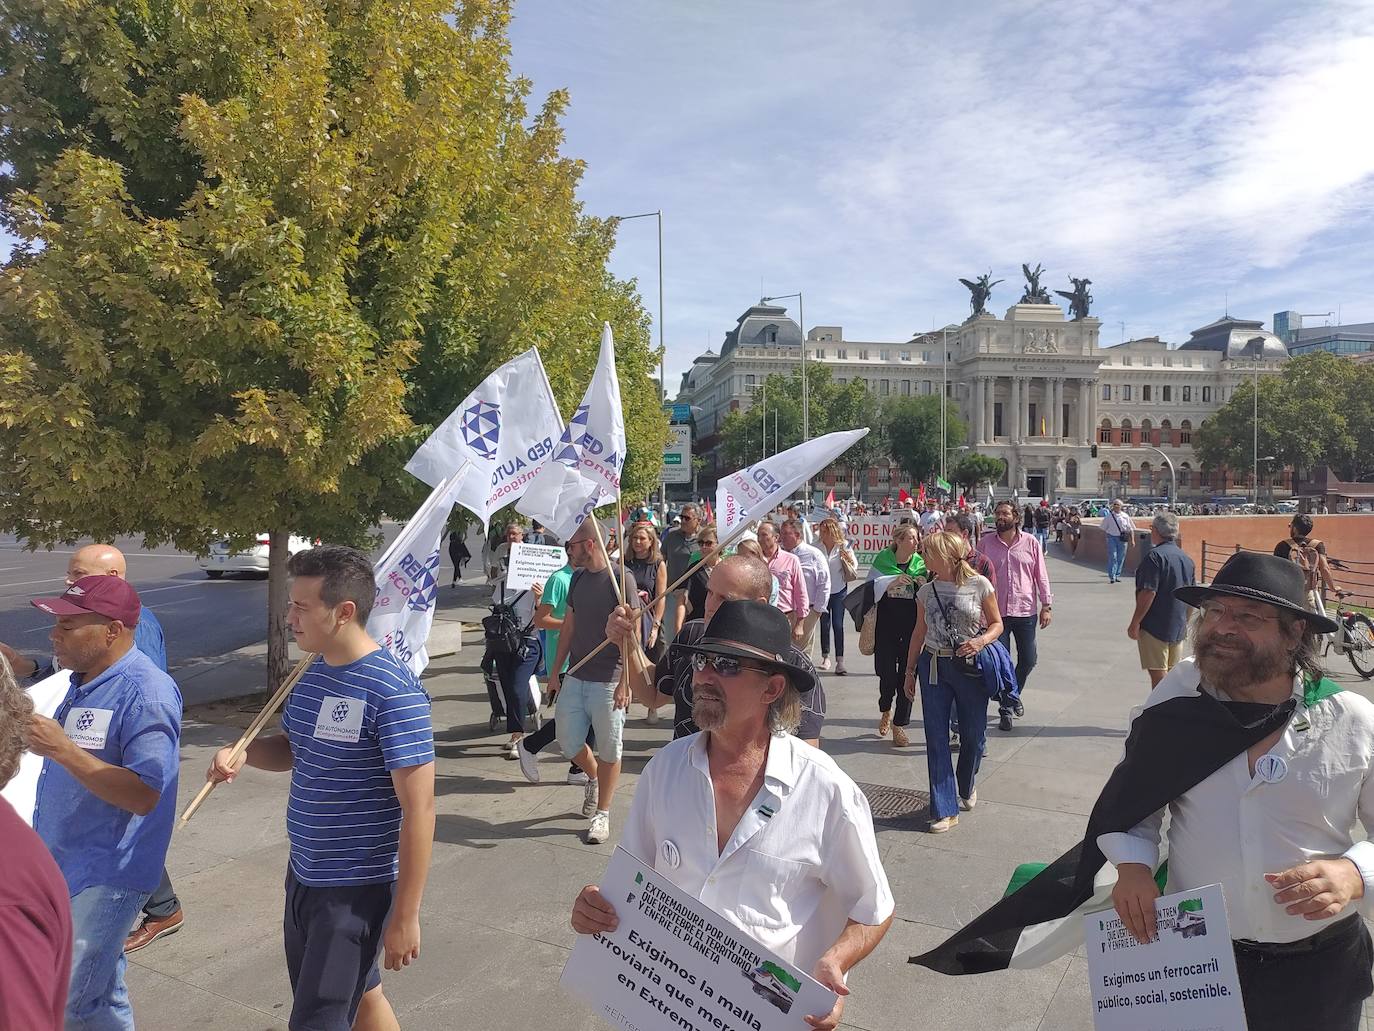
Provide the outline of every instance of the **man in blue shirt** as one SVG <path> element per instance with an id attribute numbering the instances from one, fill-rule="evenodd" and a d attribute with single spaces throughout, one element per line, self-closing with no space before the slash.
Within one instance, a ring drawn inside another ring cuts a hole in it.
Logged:
<path id="1" fill-rule="evenodd" d="M 218 751 L 206 776 L 213 781 L 232 781 L 243 764 L 292 775 L 286 816 L 290 850 L 283 926 L 288 972 L 293 991 L 290 1031 L 381 1031 L 400 1027 L 382 991 L 378 957 L 384 951 L 386 969 L 398 970 L 420 954 L 420 905 L 430 860 L 434 830 L 434 752 L 429 699 L 414 674 L 370 637 L 365 628 L 376 594 L 373 570 L 365 556 L 351 548 L 324 545 L 292 556 L 288 623 L 300 648 L 318 654 L 290 694 L 282 719 L 283 734 L 259 738 L 231 765 L 231 747 Z"/>
<path id="2" fill-rule="evenodd" d="M 71 673 L 70 687 L 53 720 L 34 714 L 29 727 L 30 750 L 45 759 L 37 787 L 33 826 L 56 860 L 71 893 L 74 946 L 66 1018 L 69 1027 L 134 1028 L 125 982 L 124 937 L 161 875 L 171 834 L 177 790 L 181 699 L 174 681 L 133 644 L 141 608 L 137 592 L 119 576 L 85 576 L 58 597 L 34 600 L 34 606 L 57 617 L 51 636 L 56 663 Z"/>
<path id="3" fill-rule="evenodd" d="M 1128 637 L 1137 642 L 1142 667 L 1149 675 L 1152 688 L 1158 685 L 1165 675 L 1182 657 L 1183 642 L 1187 635 L 1190 607 L 1175 597 L 1175 589 L 1195 584 L 1195 566 L 1193 560 L 1177 546 L 1178 517 L 1170 512 L 1161 512 L 1153 517 L 1151 528 L 1152 550 L 1140 561 L 1135 575 L 1136 605 L 1127 631 Z"/>

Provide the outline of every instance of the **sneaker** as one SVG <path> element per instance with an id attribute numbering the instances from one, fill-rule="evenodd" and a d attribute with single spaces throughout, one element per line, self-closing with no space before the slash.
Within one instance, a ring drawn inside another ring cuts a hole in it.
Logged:
<path id="1" fill-rule="evenodd" d="M 976 807 L 978 799 L 976 789 L 966 798 L 961 798 L 959 802 L 960 809 L 964 811 L 971 811 Z"/>
<path id="2" fill-rule="evenodd" d="M 958 816 L 950 816 L 931 822 L 928 827 L 928 832 L 934 834 L 946 833 L 958 823 Z"/>
<path id="3" fill-rule="evenodd" d="M 1013 730 L 1012 717 L 1010 712 L 1001 712 L 999 720 L 999 730 L 1007 732 Z"/>
<path id="4" fill-rule="evenodd" d="M 504 746 L 503 755 L 508 760 L 517 760 L 519 757 L 518 753 L 519 739 L 509 742 Z"/>
<path id="5" fill-rule="evenodd" d="M 895 725 L 892 729 L 892 738 L 894 746 L 899 747 L 904 747 L 908 746 L 910 742 L 907 734 L 905 728 Z"/>
<path id="6" fill-rule="evenodd" d="M 576 769 L 569 772 L 566 777 L 566 783 L 570 785 L 584 785 L 589 782 L 589 778 L 587 774 L 580 769 Z"/>
<path id="7" fill-rule="evenodd" d="M 602 844 L 608 840 L 610 833 L 609 812 L 595 811 L 586 835 L 586 843 L 591 844 Z"/>
<path id="8" fill-rule="evenodd" d="M 891 713 L 887 711 L 882 712 L 877 732 L 880 737 L 886 737 L 891 727 Z"/>
<path id="9" fill-rule="evenodd" d="M 653 725 L 659 723 L 659 713 L 657 709 L 650 708 L 647 713 L 646 720 L 648 724 Z"/>
<path id="10" fill-rule="evenodd" d="M 951 731 L 950 740 L 950 746 L 952 750 L 957 750 L 960 746 L 960 737 L 958 731 Z"/>
<path id="11" fill-rule="evenodd" d="M 582 813 L 584 817 L 592 818 L 597 811 L 598 789 L 596 780 L 588 778 L 587 782 L 584 786 L 584 802 L 582 808 Z"/>
<path id="12" fill-rule="evenodd" d="M 829 655 L 823 655 L 820 663 L 817 667 L 818 672 L 825 672 L 829 671 L 831 666 Z"/>
<path id="13" fill-rule="evenodd" d="M 1024 706 L 1018 696 L 1011 699 L 1011 706 L 1013 713 L 1016 718 L 1020 718 L 1024 716 Z"/>
<path id="14" fill-rule="evenodd" d="M 837 657 L 835 665 L 835 674 L 838 676 L 847 676 L 847 670 L 845 669 L 843 657 Z"/>
<path id="15" fill-rule="evenodd" d="M 536 784 L 540 782 L 540 775 L 537 756 L 528 749 L 521 741 L 516 744 L 516 756 L 522 773 L 528 782 Z"/>

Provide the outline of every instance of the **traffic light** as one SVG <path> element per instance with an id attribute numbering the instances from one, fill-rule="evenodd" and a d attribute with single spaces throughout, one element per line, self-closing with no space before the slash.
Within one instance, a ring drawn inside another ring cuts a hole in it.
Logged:
<path id="1" fill-rule="evenodd" d="M 1171 485 L 1167 482 L 1162 485 L 1161 490 L 1162 495 L 1167 501 L 1170 497 Z"/>
<path id="2" fill-rule="evenodd" d="M 1090 452 L 1091 458 L 1096 459 L 1098 456 L 1098 445 L 1094 443 L 1091 445 Z"/>

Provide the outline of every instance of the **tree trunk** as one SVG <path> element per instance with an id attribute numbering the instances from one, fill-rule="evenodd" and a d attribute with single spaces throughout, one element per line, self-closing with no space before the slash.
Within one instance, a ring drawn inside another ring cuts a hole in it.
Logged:
<path id="1" fill-rule="evenodd" d="M 289 597 L 287 564 L 288 560 L 289 530 L 270 530 L 268 597 L 268 616 L 267 689 L 272 692 L 283 682 L 289 673 L 288 642 L 286 623 L 286 614 Z"/>

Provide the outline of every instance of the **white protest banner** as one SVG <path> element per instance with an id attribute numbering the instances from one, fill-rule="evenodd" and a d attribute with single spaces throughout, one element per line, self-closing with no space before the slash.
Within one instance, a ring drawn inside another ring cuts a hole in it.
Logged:
<path id="1" fill-rule="evenodd" d="M 542 584 L 552 575 L 567 564 L 566 551 L 560 546 L 517 543 L 511 546 L 506 578 L 506 588 L 511 591 L 527 590 L 535 583 Z"/>
<path id="2" fill-rule="evenodd" d="M 868 427 L 828 434 L 765 458 L 750 466 L 719 479 L 715 511 L 718 532 L 723 540 L 736 526 L 762 517 L 806 480 L 828 465 L 869 432 Z"/>
<path id="3" fill-rule="evenodd" d="M 617 848 L 601 881 L 601 892 L 615 906 L 619 924 L 614 934 L 579 935 L 562 973 L 561 985 L 588 1002 L 609 1025 L 628 1031 L 673 1027 L 693 1031 L 798 1031 L 807 1027 L 803 1016 L 830 1014 L 837 996 L 803 972 L 767 951 L 700 901 L 686 894 L 623 849 Z"/>
<path id="4" fill-rule="evenodd" d="M 626 438 L 615 360 L 613 335 L 609 324 L 603 324 L 598 364 L 580 405 L 549 457 L 535 471 L 516 510 L 545 525 L 566 540 L 597 506 L 614 501 L 619 497 L 621 472 L 625 458 Z"/>
<path id="5" fill-rule="evenodd" d="M 420 446 L 406 465 L 406 470 L 433 487 L 439 486 L 467 462 L 471 464 L 453 499 L 479 517 L 488 527 L 491 513 L 521 497 L 535 470 L 550 453 L 564 425 L 537 350 L 532 348 L 493 371 Z"/>
<path id="6" fill-rule="evenodd" d="M 437 606 L 437 572 L 440 546 L 458 487 L 466 471 L 465 467 L 435 488 L 373 569 L 378 591 L 367 624 L 368 633 L 417 676 L 428 666 L 428 657 L 425 646 Z"/>
<path id="7" fill-rule="evenodd" d="M 866 577 L 876 555 L 891 545 L 891 532 L 896 518 L 890 515 L 851 515 L 845 523 L 846 538 L 854 552 L 858 565 L 860 578 Z"/>
<path id="8" fill-rule="evenodd" d="M 29 751 L 24 751 L 21 755 L 18 769 L 9 782 L 0 789 L 0 794 L 26 823 L 32 825 L 39 779 L 43 765 L 43 758 Z M 52 719 L 69 691 L 72 674 L 70 670 L 61 670 L 25 689 L 33 702 L 35 713 Z"/>
<path id="9" fill-rule="evenodd" d="M 1155 941 L 1141 946 L 1112 911 L 1084 917 L 1085 939 L 1096 1031 L 1245 1031 L 1246 1026 L 1223 891 L 1216 884 L 1159 898 L 1155 902 L 1158 934 Z"/>

